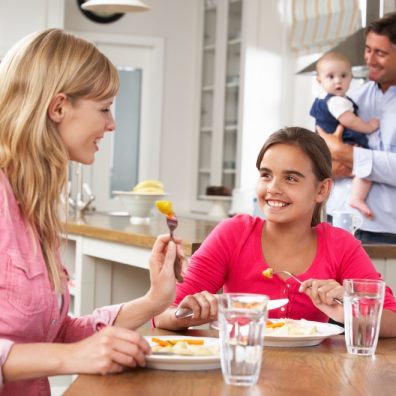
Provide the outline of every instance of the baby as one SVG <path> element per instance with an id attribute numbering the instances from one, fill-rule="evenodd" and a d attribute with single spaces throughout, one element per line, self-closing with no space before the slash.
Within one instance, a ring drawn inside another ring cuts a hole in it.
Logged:
<path id="1" fill-rule="evenodd" d="M 317 125 L 321 127 L 326 133 L 333 133 L 338 125 L 341 124 L 345 127 L 343 135 L 343 141 L 349 144 L 368 148 L 368 139 L 366 135 L 376 131 L 379 127 L 379 119 L 372 119 L 366 122 L 357 116 L 358 107 L 346 94 L 352 79 L 352 75 L 351 64 L 349 60 L 344 54 L 336 52 L 329 52 L 319 59 L 316 66 L 317 74 L 317 80 L 328 95 L 322 99 L 316 97 L 309 114 L 314 117 Z M 365 179 L 361 179 L 354 177 L 352 184 L 352 189 L 350 202 L 350 206 L 357 209 L 368 218 L 373 218 L 373 214 L 365 201 L 371 187 L 371 182 Z"/>

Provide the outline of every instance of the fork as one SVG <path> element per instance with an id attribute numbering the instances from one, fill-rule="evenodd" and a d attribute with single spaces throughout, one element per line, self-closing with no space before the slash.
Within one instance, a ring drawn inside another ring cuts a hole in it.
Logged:
<path id="1" fill-rule="evenodd" d="M 303 282 L 299 279 L 292 273 L 288 271 L 284 270 L 280 270 L 278 271 L 274 271 L 273 270 L 272 275 L 277 274 L 283 274 L 287 275 L 295 280 L 301 285 L 302 283 Z M 343 301 L 337 298 L 334 298 L 334 301 L 341 305 L 343 305 Z"/>
<path id="2" fill-rule="evenodd" d="M 172 213 L 172 216 L 166 216 L 166 221 L 170 234 L 170 236 L 171 240 L 175 242 L 174 237 L 174 230 L 177 228 L 178 224 L 178 220 L 174 213 Z M 183 282 L 183 278 L 181 275 L 181 262 L 176 252 L 176 255 L 174 265 L 174 270 L 175 276 L 178 282 L 182 283 Z"/>

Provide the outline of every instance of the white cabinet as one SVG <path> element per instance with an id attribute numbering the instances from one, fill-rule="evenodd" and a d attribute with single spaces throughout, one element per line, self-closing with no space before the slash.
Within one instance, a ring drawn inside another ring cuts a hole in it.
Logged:
<path id="1" fill-rule="evenodd" d="M 258 174 L 255 165 L 257 155 L 269 131 L 273 131 L 282 126 L 282 111 L 281 88 L 285 71 L 282 65 L 283 31 L 276 30 L 280 17 L 277 2 L 266 2 L 259 0 L 209 0 L 201 2 L 201 41 L 199 47 L 201 72 L 197 86 L 197 97 L 196 156 L 194 163 L 193 212 L 209 212 L 216 204 L 211 207 L 203 195 L 209 185 L 219 186 L 250 191 L 255 189 Z"/>
<path id="2" fill-rule="evenodd" d="M 209 1 L 201 1 L 202 24 L 201 41 L 201 71 L 198 125 L 198 157 L 196 189 L 196 200 L 206 193 L 206 187 L 210 185 L 225 186 L 232 189 L 236 186 L 237 168 L 237 151 L 239 136 L 239 94 L 241 75 L 241 48 L 243 0 L 225 0 Z"/>
<path id="3" fill-rule="evenodd" d="M 78 316 L 89 314 L 96 308 L 107 305 L 115 304 L 134 299 L 145 294 L 149 288 L 150 284 L 148 266 L 151 249 L 147 249 L 120 243 L 110 242 L 78 235 L 68 234 L 62 253 L 62 262 L 67 268 L 70 276 L 69 289 L 71 296 L 70 313 Z"/>

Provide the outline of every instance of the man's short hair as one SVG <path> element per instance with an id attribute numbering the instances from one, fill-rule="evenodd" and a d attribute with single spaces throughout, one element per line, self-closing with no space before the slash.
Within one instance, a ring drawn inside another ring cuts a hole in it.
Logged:
<path id="1" fill-rule="evenodd" d="M 386 14 L 382 17 L 373 21 L 368 24 L 365 30 L 366 35 L 371 32 L 376 34 L 381 35 L 388 37 L 391 42 L 396 46 L 396 12 L 392 12 Z"/>

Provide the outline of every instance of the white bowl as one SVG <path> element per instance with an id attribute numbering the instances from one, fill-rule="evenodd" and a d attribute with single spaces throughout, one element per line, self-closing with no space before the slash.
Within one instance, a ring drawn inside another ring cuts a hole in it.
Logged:
<path id="1" fill-rule="evenodd" d="M 150 220 L 151 213 L 156 201 L 164 198 L 168 194 L 148 193 L 141 193 L 129 191 L 113 191 L 114 195 L 119 198 L 126 211 L 130 214 L 130 222 L 134 224 L 141 224 L 148 223 Z"/>

